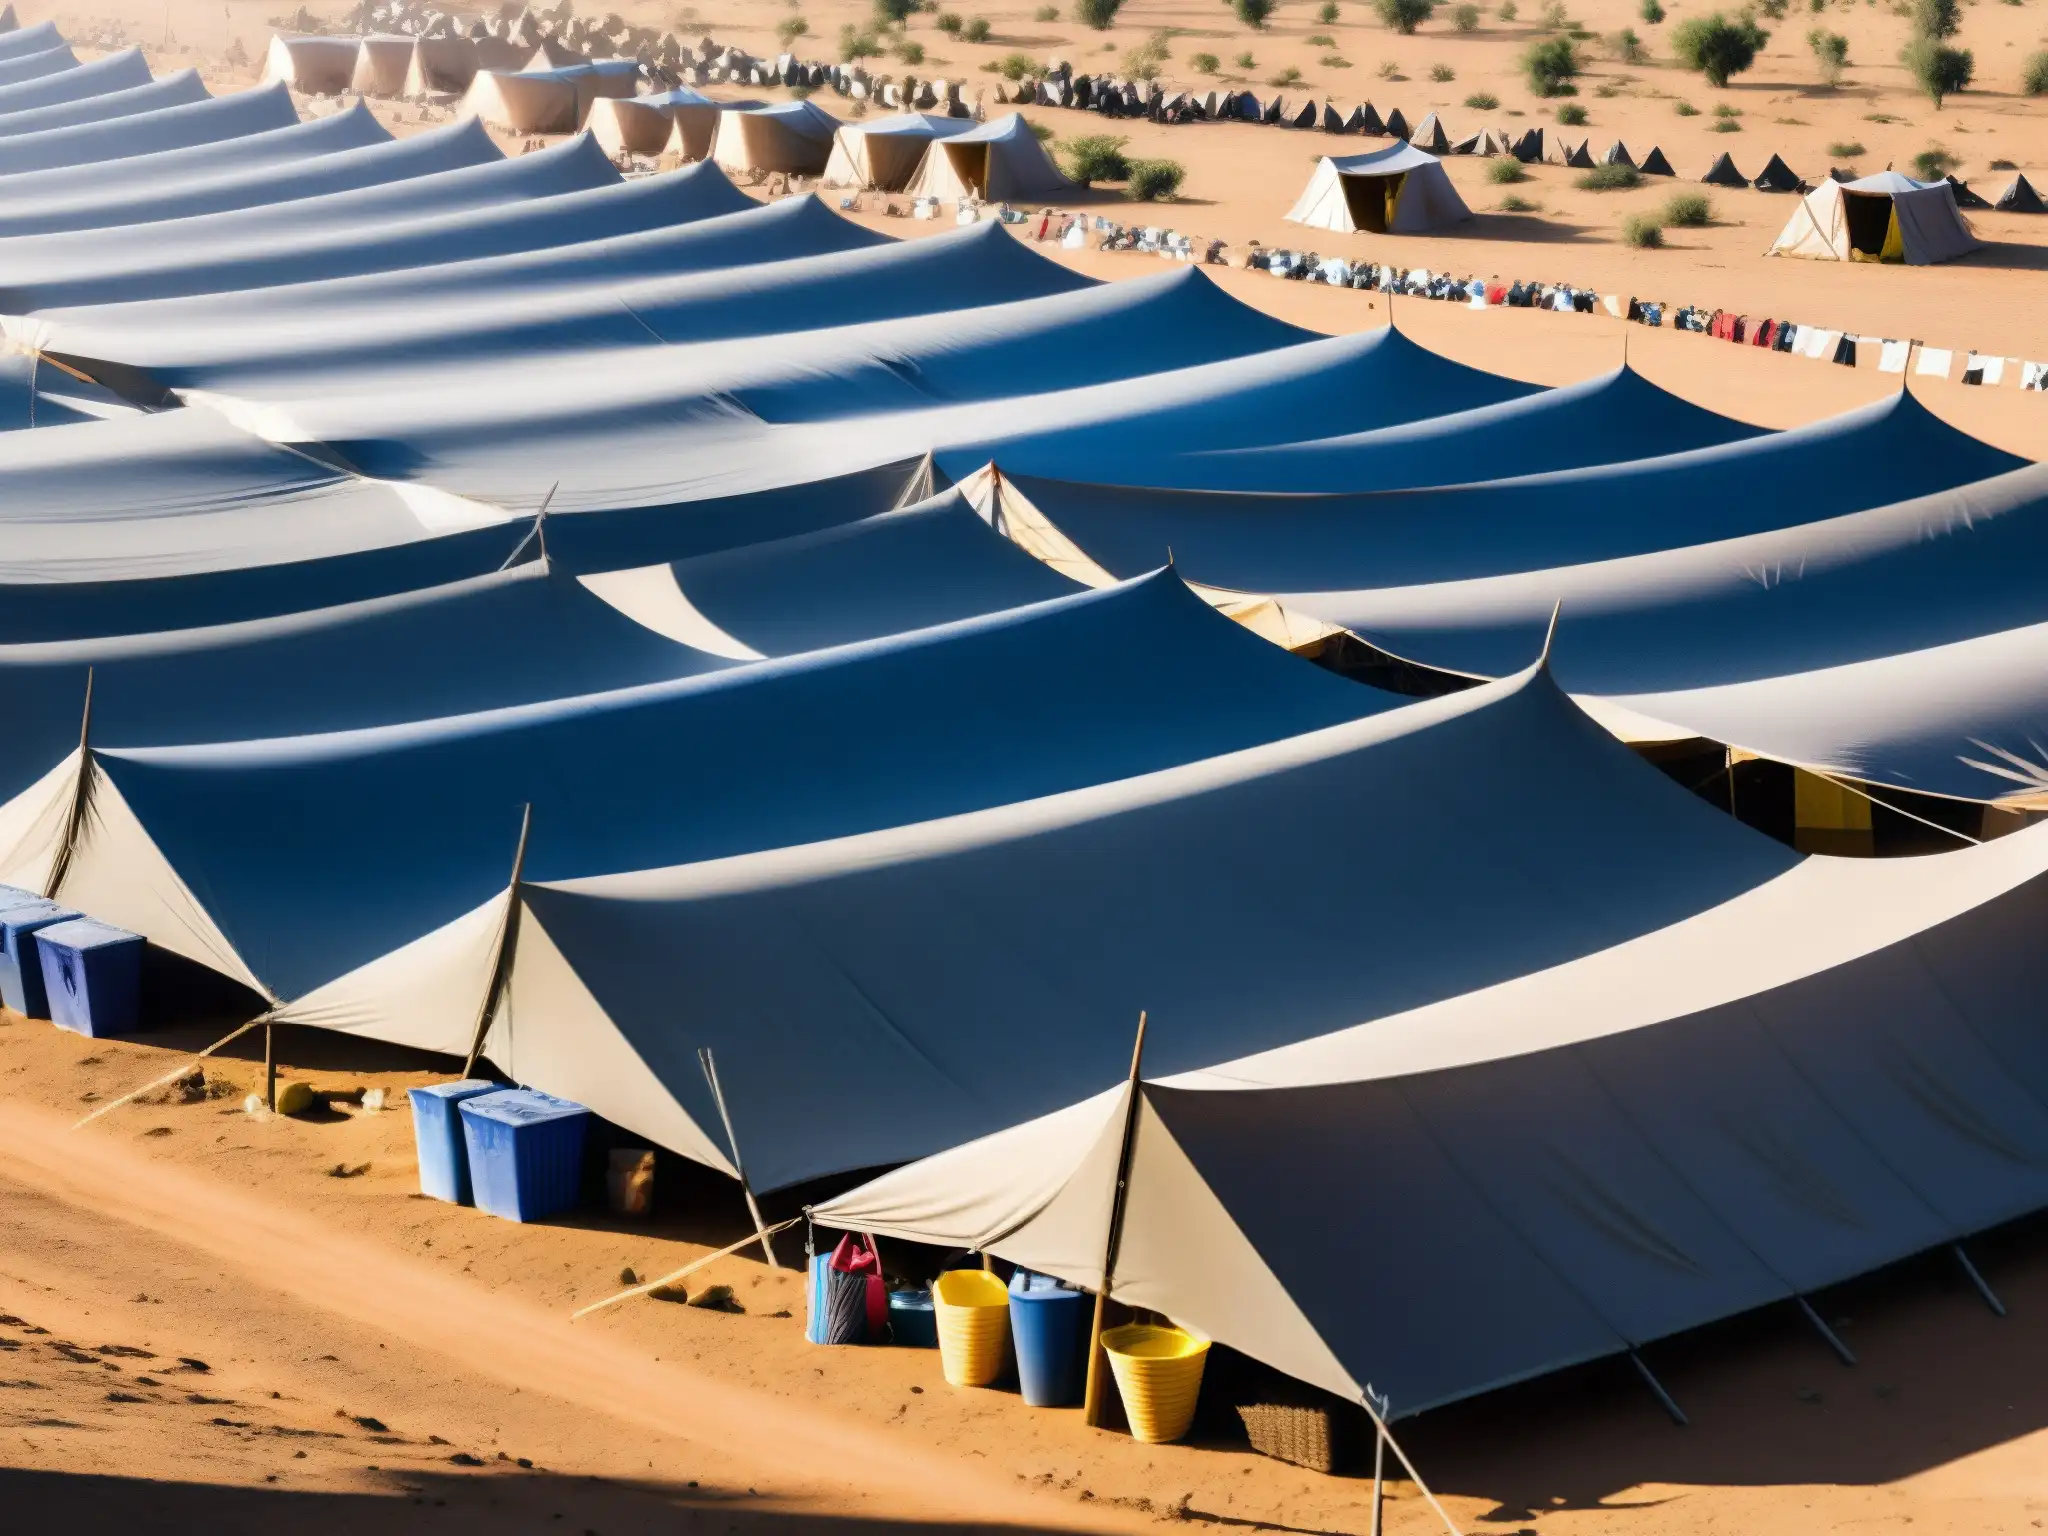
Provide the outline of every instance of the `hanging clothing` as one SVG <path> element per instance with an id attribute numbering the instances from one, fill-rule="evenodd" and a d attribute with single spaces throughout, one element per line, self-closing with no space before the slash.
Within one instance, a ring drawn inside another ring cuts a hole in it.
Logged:
<path id="1" fill-rule="evenodd" d="M 2005 361 L 2002 355 L 1983 355 L 1972 351 L 1967 355 L 1962 383 L 1981 386 L 1996 386 L 2002 383 Z"/>
<path id="2" fill-rule="evenodd" d="M 1835 364 L 1856 367 L 1858 359 L 1856 339 L 1845 333 L 1838 336 L 1832 360 Z"/>
<path id="3" fill-rule="evenodd" d="M 1881 373 L 1904 374 L 1912 342 L 1905 340 L 1885 340 L 1881 342 L 1878 369 Z"/>
<path id="4" fill-rule="evenodd" d="M 1920 376 L 1928 376 L 1946 379 L 1951 368 L 1953 356 L 1952 350 L 1922 347 L 1919 353 L 1915 373 Z"/>
<path id="5" fill-rule="evenodd" d="M 2036 391 L 2048 390 L 2048 363 L 2031 361 L 2022 364 L 2021 389 Z"/>

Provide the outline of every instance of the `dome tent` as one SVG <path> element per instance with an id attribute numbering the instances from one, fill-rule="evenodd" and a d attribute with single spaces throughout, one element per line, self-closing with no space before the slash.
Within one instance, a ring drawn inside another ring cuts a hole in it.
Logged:
<path id="1" fill-rule="evenodd" d="M 831 156 L 823 177 L 826 185 L 865 188 L 888 192 L 901 191 L 916 174 L 925 157 L 927 146 L 937 139 L 969 132 L 979 126 L 970 119 L 907 111 L 870 123 L 845 123 L 836 132 Z"/>
<path id="2" fill-rule="evenodd" d="M 1829 260 L 1891 261 L 1919 265 L 1953 259 L 1975 249 L 1979 243 L 1957 210 L 1953 189 L 1944 181 L 1920 182 L 1896 172 L 1888 171 L 1847 183 L 1826 181 L 1806 196 L 1772 246 L 1770 254 Z"/>
<path id="3" fill-rule="evenodd" d="M 1384 150 L 1355 156 L 1323 158 L 1296 206 L 1285 216 L 1292 222 L 1322 229 L 1387 233 L 1419 233 L 1470 220 L 1471 214 L 1436 158 L 1405 143 Z"/>
<path id="4" fill-rule="evenodd" d="M 992 123 L 932 142 L 919 168 L 904 190 L 912 195 L 954 199 L 970 195 L 993 201 L 1065 197 L 1081 190 L 1058 169 L 1023 117 L 1014 113 Z"/>

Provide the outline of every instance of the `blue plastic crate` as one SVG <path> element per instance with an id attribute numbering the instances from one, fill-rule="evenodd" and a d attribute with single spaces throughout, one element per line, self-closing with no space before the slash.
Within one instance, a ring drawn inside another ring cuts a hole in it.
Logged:
<path id="1" fill-rule="evenodd" d="M 38 956 L 50 1017 L 57 1025 L 94 1038 L 135 1033 L 139 1022 L 142 964 L 146 942 L 143 937 L 89 918 L 75 918 L 35 930 L 31 941 Z"/>
<path id="2" fill-rule="evenodd" d="M 82 916 L 75 910 L 37 896 L 0 908 L 0 1000 L 7 1008 L 31 1018 L 47 1018 L 47 998 L 34 935 L 41 929 Z"/>
<path id="3" fill-rule="evenodd" d="M 579 1202 L 583 1151 L 590 1115 L 585 1107 L 534 1090 L 514 1089 L 484 1094 L 459 1102 L 475 1206 L 510 1221 L 536 1221 L 575 1207 Z"/>
<path id="4" fill-rule="evenodd" d="M 464 1129 L 458 1106 L 468 1099 L 500 1091 L 500 1085 L 487 1080 L 465 1080 L 408 1089 L 415 1133 L 420 1193 L 458 1204 L 472 1204 L 472 1187 Z"/>

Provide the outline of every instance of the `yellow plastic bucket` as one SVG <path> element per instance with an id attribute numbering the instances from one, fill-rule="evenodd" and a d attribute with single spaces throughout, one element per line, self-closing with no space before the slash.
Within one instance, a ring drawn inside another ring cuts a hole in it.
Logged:
<path id="1" fill-rule="evenodd" d="M 1107 1330 L 1101 1335 L 1134 1438 L 1145 1443 L 1168 1443 L 1182 1438 L 1192 1425 L 1210 1341 L 1178 1328 L 1133 1324 Z"/>
<path id="2" fill-rule="evenodd" d="M 993 1273 L 977 1270 L 956 1270 L 943 1273 L 931 1287 L 943 1372 L 948 1384 L 978 1388 L 992 1384 L 1003 1374 L 1009 1348 L 1009 1311 L 1007 1287 Z"/>

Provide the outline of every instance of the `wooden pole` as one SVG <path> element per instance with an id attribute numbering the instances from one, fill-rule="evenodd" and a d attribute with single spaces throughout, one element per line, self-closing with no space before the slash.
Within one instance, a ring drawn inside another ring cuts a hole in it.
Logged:
<path id="1" fill-rule="evenodd" d="M 520 913 L 520 890 L 531 825 L 531 802 L 525 805 L 508 888 L 508 904 L 492 969 L 469 1050 L 466 1057 L 462 1075 L 465 1080 L 472 1076 L 509 980 L 512 960 L 516 946 Z"/>
<path id="2" fill-rule="evenodd" d="M 43 894 L 49 900 L 56 900 L 66 877 L 84 828 L 91 801 L 93 764 L 90 744 L 94 693 L 94 669 L 89 666 L 86 680 L 79 746 L 79 766 L 72 799 L 61 842 L 51 868 Z"/>
<path id="3" fill-rule="evenodd" d="M 749 1213 L 759 1234 L 763 1254 L 771 1268 L 782 1268 L 773 1249 L 771 1238 L 744 1168 L 732 1122 L 717 1074 L 713 1052 L 708 1046 L 698 1051 L 701 1066 L 712 1093 L 723 1124 L 734 1168 L 740 1182 Z"/>
<path id="4" fill-rule="evenodd" d="M 274 1025 L 265 1022 L 264 1033 L 265 1102 L 268 1110 L 274 1114 L 277 1106 L 276 1083 L 276 1063 L 274 1049 Z"/>
<path id="5" fill-rule="evenodd" d="M 1128 1095 L 1111 1211 L 1104 1251 L 1102 1284 L 1096 1295 L 1090 1332 L 1084 1395 L 1084 1424 L 1100 1428 L 1107 1385 L 1107 1359 L 1101 1343 L 1122 1229 L 1139 1108 L 1139 1094 L 1148 1015 L 1141 1011 L 1127 1084 Z"/>

